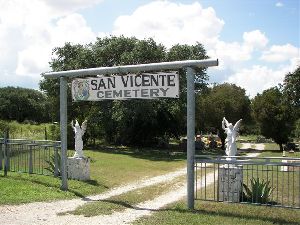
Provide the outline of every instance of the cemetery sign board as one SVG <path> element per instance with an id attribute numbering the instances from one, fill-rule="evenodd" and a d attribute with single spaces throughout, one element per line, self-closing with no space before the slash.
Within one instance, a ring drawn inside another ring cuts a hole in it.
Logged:
<path id="1" fill-rule="evenodd" d="M 73 101 L 96 101 L 110 99 L 110 100 L 117 99 L 121 100 L 130 99 L 142 99 L 165 98 L 179 98 L 179 78 L 177 73 L 166 73 L 150 74 L 130 74 L 122 76 L 103 76 L 84 79 L 74 79 L 72 82 L 72 95 Z"/>

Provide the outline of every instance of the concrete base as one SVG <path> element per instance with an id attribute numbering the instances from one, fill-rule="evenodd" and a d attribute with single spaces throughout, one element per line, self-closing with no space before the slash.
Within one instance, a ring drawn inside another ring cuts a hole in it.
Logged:
<path id="1" fill-rule="evenodd" d="M 295 171 L 299 171 L 300 169 L 300 167 L 298 166 L 281 166 L 281 167 L 280 171 L 284 172 Z M 282 160 L 282 163 L 291 163 L 291 164 L 295 163 L 299 163 L 300 161 L 298 160 Z"/>
<path id="2" fill-rule="evenodd" d="M 90 179 L 90 159 L 88 158 L 80 158 L 68 157 L 67 162 L 68 174 L 68 178 L 72 179 L 85 181 Z"/>
<path id="3" fill-rule="evenodd" d="M 243 181 L 243 170 L 242 166 L 228 165 L 224 165 L 219 168 L 218 186 L 219 190 L 219 201 L 240 202 L 240 196 L 242 191 L 243 185 L 242 187 Z"/>

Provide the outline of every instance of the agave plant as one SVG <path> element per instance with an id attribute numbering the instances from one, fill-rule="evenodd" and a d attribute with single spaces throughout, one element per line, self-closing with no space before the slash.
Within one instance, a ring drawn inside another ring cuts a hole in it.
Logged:
<path id="1" fill-rule="evenodd" d="M 61 169 L 60 171 L 61 165 L 61 157 L 59 153 L 57 153 L 57 166 L 58 166 L 57 170 L 57 174 L 55 174 L 55 155 L 51 155 L 49 160 L 46 160 L 46 162 L 48 165 L 49 166 L 45 168 L 45 169 L 57 176 L 60 176 L 61 174 Z"/>
<path id="2" fill-rule="evenodd" d="M 246 184 L 243 184 L 243 186 L 245 190 L 244 196 L 246 196 L 246 200 L 253 203 L 258 203 L 265 204 L 269 202 L 269 197 L 272 193 L 274 189 L 270 185 L 270 181 L 266 181 L 262 180 L 253 178 L 250 181 L 251 183 L 249 188 Z"/>

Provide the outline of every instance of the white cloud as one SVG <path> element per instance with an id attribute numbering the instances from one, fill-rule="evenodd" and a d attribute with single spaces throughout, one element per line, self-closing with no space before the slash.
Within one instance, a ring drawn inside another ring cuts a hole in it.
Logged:
<path id="1" fill-rule="evenodd" d="M 254 31 L 244 32 L 243 35 L 243 42 L 239 43 L 240 42 L 225 42 L 218 39 L 214 46 L 213 46 L 207 50 L 208 55 L 213 58 L 219 58 L 220 62 L 218 70 L 223 70 L 230 66 L 235 65 L 235 67 L 238 67 L 240 63 L 247 61 L 252 59 L 252 55 L 254 51 L 258 51 L 265 48 L 268 42 L 268 38 L 259 30 L 252 30 Z"/>
<path id="2" fill-rule="evenodd" d="M 190 4 L 183 4 L 166 1 L 154 1 L 136 9 L 131 15 L 124 15 L 117 18 L 114 24 L 114 29 L 112 34 L 117 35 L 134 36 L 141 39 L 152 37 L 158 42 L 170 47 L 176 44 L 195 44 L 199 42 L 204 45 L 207 50 L 208 55 L 213 58 L 220 58 L 220 64 L 219 69 L 224 69 L 225 64 L 231 64 L 251 59 L 251 55 L 254 50 L 263 47 L 267 44 L 268 40 L 264 34 L 260 31 L 256 30 L 244 33 L 244 43 L 234 42 L 224 42 L 219 39 L 219 35 L 225 23 L 222 19 L 218 18 L 213 8 L 204 8 L 197 2 Z"/>
<path id="3" fill-rule="evenodd" d="M 273 69 L 266 66 L 256 65 L 253 66 L 249 69 L 242 69 L 233 74 L 226 79 L 224 82 L 233 83 L 244 88 L 248 94 L 253 98 L 257 93 L 261 93 L 264 90 L 276 86 L 280 83 L 282 83 L 285 76 L 288 72 L 294 71 L 299 64 L 299 58 L 293 58 L 288 65 L 280 66 L 276 69 Z"/>
<path id="4" fill-rule="evenodd" d="M 299 57 L 300 49 L 290 44 L 287 44 L 283 45 L 273 45 L 268 51 L 264 51 L 261 56 L 260 59 L 268 62 L 282 62 L 287 61 L 293 58 L 298 57 Z"/>
<path id="5" fill-rule="evenodd" d="M 85 19 L 79 14 L 75 13 L 67 16 L 57 21 L 56 26 L 55 26 L 51 29 L 51 33 L 54 44 L 59 45 L 61 45 L 68 41 L 68 42 L 79 43 L 85 43 L 90 42 L 95 40 L 95 35 L 89 26 L 87 25 Z"/>
<path id="6" fill-rule="evenodd" d="M 283 7 L 285 5 L 281 2 L 278 2 L 274 5 L 277 7 Z"/>
<path id="7" fill-rule="evenodd" d="M 44 2 L 53 9 L 61 13 L 67 13 L 74 12 L 80 9 L 89 7 L 98 3 L 102 2 L 103 0 L 63 0 L 41 0 Z"/>
<path id="8" fill-rule="evenodd" d="M 82 15 L 72 12 L 79 9 L 90 6 L 102 0 L 78 0 L 74 1 L 42 0 L 30 0 L 26 1 L 20 0 L 9 0 L 11 1 L 0 0 L 0 71 L 1 77 L 6 76 L 18 82 L 26 77 L 31 77 L 33 81 L 40 79 L 40 73 L 49 70 L 48 62 L 50 61 L 53 47 L 63 46 L 65 42 L 80 43 L 84 44 L 95 40 L 96 35 L 87 24 Z"/>
<path id="9" fill-rule="evenodd" d="M 256 48 L 260 49 L 263 48 L 267 45 L 268 41 L 268 40 L 264 33 L 263 33 L 259 30 L 253 30 L 255 31 L 245 32 L 244 31 L 243 37 L 245 45 L 247 45 L 252 48 Z"/>
<path id="10" fill-rule="evenodd" d="M 219 34 L 224 24 L 224 21 L 218 18 L 213 8 L 209 7 L 204 9 L 198 2 L 191 4 L 183 4 L 166 1 L 154 1 L 136 9 L 131 15 L 121 16 L 117 18 L 114 24 L 114 29 L 113 34 L 117 35 L 134 36 L 143 39 L 146 37 L 154 38 L 158 42 L 163 43 L 165 46 L 170 47 L 175 44 L 195 44 L 197 41 L 207 46 L 212 46 L 216 43 Z"/>
<path id="11" fill-rule="evenodd" d="M 231 65 L 236 64 L 240 62 L 249 60 L 251 57 L 252 48 L 246 45 L 236 42 L 232 42 L 230 43 L 221 41 L 217 41 L 214 47 L 215 48 L 208 49 L 207 54 L 212 58 L 219 58 L 220 60 L 219 67 L 218 65 L 218 70 L 222 70 Z"/>

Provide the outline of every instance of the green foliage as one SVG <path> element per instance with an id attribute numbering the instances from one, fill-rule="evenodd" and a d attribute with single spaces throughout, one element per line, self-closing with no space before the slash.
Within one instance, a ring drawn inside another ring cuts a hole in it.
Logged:
<path id="1" fill-rule="evenodd" d="M 288 104 L 293 108 L 293 111 L 295 115 L 295 118 L 300 118 L 300 66 L 298 66 L 298 67 L 294 72 L 286 74 L 284 81 L 283 88 L 283 93 L 287 103 Z M 295 125 L 293 133 L 294 136 L 299 138 L 300 136 L 300 119 L 299 119 L 297 120 L 296 120 L 294 125 Z"/>
<path id="2" fill-rule="evenodd" d="M 293 105 L 293 106 L 300 107 L 300 66 L 298 66 L 298 67 L 294 72 L 286 74 L 284 81 L 284 93 L 289 102 Z"/>
<path id="3" fill-rule="evenodd" d="M 297 120 L 296 120 L 295 124 L 294 135 L 295 137 L 300 138 L 300 119 L 299 119 Z"/>
<path id="4" fill-rule="evenodd" d="M 272 193 L 274 189 L 270 185 L 270 181 L 266 181 L 262 180 L 253 178 L 250 181 L 251 183 L 249 188 L 246 184 L 243 184 L 244 190 L 245 188 L 245 193 L 243 194 L 245 197 L 244 199 L 249 202 L 255 203 L 259 203 L 264 204 L 268 203 L 269 199 L 269 197 Z"/>
<path id="5" fill-rule="evenodd" d="M 9 137 L 13 139 L 21 139 L 40 140 L 44 140 L 45 138 L 45 131 L 46 129 L 47 133 L 48 140 L 60 140 L 56 138 L 53 138 L 60 134 L 55 133 L 60 128 L 56 125 L 48 124 L 43 123 L 43 124 L 20 123 L 16 121 L 6 121 L 0 120 L 0 136 L 3 136 L 4 131 L 8 130 L 9 132 Z M 52 126 L 56 126 L 55 131 L 50 129 Z"/>
<path id="6" fill-rule="evenodd" d="M 0 137 L 4 137 L 4 133 L 8 130 L 9 130 L 9 126 L 8 122 L 1 120 L 0 121 Z"/>
<path id="7" fill-rule="evenodd" d="M 233 84 L 224 83 L 226 84 L 217 85 L 207 90 L 207 92 L 201 95 L 197 95 L 196 114 L 197 115 L 196 119 L 198 130 L 217 133 L 217 132 L 222 141 L 224 147 L 225 138 L 226 136 L 221 126 L 221 122 L 223 117 L 225 116 L 227 120 L 233 123 L 237 121 L 242 118 L 243 120 L 241 131 L 242 133 L 244 127 L 246 123 L 250 121 L 250 101 L 248 97 L 245 93 L 245 90 Z"/>
<path id="8" fill-rule="evenodd" d="M 173 136 L 177 137 L 185 132 L 186 102 L 186 79 L 184 74 L 185 70 L 180 70 L 180 99 L 164 99 L 141 101 L 143 100 L 117 101 L 83 102 L 72 103 L 70 89 L 68 91 L 68 116 L 71 120 L 76 118 L 82 121 L 87 118 L 89 122 L 89 128 L 85 138 L 91 138 L 92 140 L 105 138 L 107 142 L 130 145 L 148 146 L 156 143 L 159 137 L 164 136 Z M 203 46 L 199 43 L 193 46 L 185 45 L 177 45 L 173 47 L 167 52 L 163 45 L 157 43 L 152 39 L 139 40 L 135 38 L 119 37 L 98 38 L 96 42 L 85 46 L 81 45 L 73 45 L 69 43 L 62 47 L 55 48 L 53 52 L 54 56 L 50 64 L 53 71 L 109 66 L 135 64 L 190 59 L 207 59 L 206 52 Z M 52 106 L 51 111 L 51 119 L 56 122 L 59 118 L 59 80 L 41 80 L 40 87 L 47 95 Z M 196 83 L 197 90 L 202 90 L 206 85 L 207 76 L 204 69 L 196 69 Z"/>
<path id="9" fill-rule="evenodd" d="M 27 121 L 44 122 L 49 120 L 48 110 L 49 106 L 47 101 L 47 97 L 42 93 L 38 91 L 32 89 L 8 87 L 3 87 L 5 88 L 0 88 L 0 119 L 5 120 L 16 120 L 19 122 Z"/>
<path id="10" fill-rule="evenodd" d="M 58 153 L 56 154 L 57 160 L 57 174 L 55 174 L 55 155 L 51 155 L 49 160 L 45 160 L 45 161 L 48 165 L 45 169 L 54 175 L 59 176 L 61 176 L 61 157 L 60 153 Z"/>
<path id="11" fill-rule="evenodd" d="M 287 104 L 281 91 L 276 87 L 264 91 L 263 93 L 256 96 L 252 102 L 252 108 L 254 117 L 258 123 L 260 128 L 261 134 L 267 138 L 272 138 L 280 147 L 283 151 L 283 144 L 287 142 L 291 133 L 293 129 L 295 118 L 294 111 L 291 105 Z"/>

